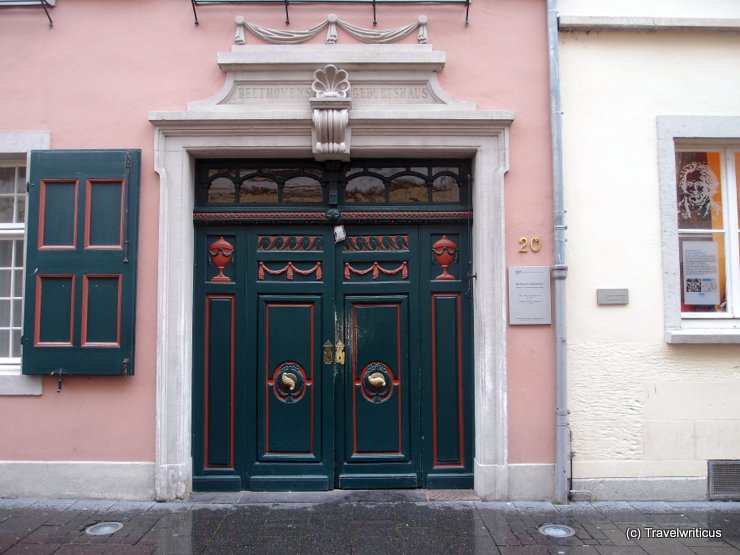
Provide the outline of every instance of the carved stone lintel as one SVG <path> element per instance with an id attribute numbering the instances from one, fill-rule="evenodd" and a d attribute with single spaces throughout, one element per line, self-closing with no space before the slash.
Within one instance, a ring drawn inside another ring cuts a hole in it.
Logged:
<path id="1" fill-rule="evenodd" d="M 349 110 L 353 101 L 347 96 L 351 88 L 348 73 L 330 64 L 314 72 L 314 78 L 311 88 L 316 93 L 316 97 L 310 99 L 313 123 L 312 136 L 312 148 L 315 159 L 319 161 L 332 160 L 348 161 L 350 157 L 350 143 Z"/>

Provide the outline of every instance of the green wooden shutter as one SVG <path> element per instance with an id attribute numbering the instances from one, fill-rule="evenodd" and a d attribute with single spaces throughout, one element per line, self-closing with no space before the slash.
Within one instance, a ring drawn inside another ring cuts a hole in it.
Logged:
<path id="1" fill-rule="evenodd" d="M 24 323 L 22 358 L 22 373 L 36 375 L 61 374 L 108 375 L 132 375 L 133 369 L 139 182 L 141 152 L 137 150 L 32 151 L 28 200 Z"/>

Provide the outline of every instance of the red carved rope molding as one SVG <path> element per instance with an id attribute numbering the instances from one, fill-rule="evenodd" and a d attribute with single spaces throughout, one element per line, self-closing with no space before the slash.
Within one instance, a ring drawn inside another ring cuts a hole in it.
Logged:
<path id="1" fill-rule="evenodd" d="M 353 267 L 349 263 L 345 263 L 344 276 L 345 280 L 350 280 L 352 273 L 359 275 L 366 275 L 372 271 L 372 276 L 373 280 L 377 280 L 381 272 L 385 275 L 394 275 L 400 272 L 402 279 L 408 279 L 408 266 L 407 261 L 403 261 L 398 268 L 391 270 L 381 267 L 379 263 L 376 261 L 368 268 L 364 270 L 359 270 Z"/>
<path id="2" fill-rule="evenodd" d="M 265 280 L 265 272 L 274 276 L 286 273 L 287 280 L 293 280 L 295 273 L 305 276 L 309 275 L 315 272 L 315 277 L 317 281 L 321 281 L 322 277 L 322 271 L 321 262 L 317 262 L 314 266 L 306 270 L 302 270 L 296 267 L 292 262 L 288 262 L 286 266 L 278 270 L 273 270 L 269 268 L 260 260 L 258 271 L 258 280 Z"/>

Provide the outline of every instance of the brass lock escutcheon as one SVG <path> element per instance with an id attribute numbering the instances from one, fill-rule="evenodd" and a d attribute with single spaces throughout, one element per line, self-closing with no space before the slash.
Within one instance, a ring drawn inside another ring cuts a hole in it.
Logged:
<path id="1" fill-rule="evenodd" d="M 344 345 L 342 341 L 338 340 L 336 343 L 336 347 L 335 360 L 337 364 L 345 364 L 345 356 Z"/>
<path id="2" fill-rule="evenodd" d="M 332 343 L 328 339 L 323 346 L 323 362 L 325 365 L 332 364 L 333 362 Z"/>

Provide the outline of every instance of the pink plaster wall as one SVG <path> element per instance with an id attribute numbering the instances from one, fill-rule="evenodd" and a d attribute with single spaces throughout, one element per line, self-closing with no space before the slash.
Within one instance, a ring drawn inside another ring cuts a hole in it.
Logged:
<path id="1" fill-rule="evenodd" d="M 52 148 L 142 148 L 142 172 L 135 378 L 69 377 L 58 395 L 54 379 L 45 379 L 42 397 L 0 397 L 0 421 L 5 423 L 0 434 L 0 460 L 88 460 L 153 461 L 155 454 L 155 375 L 158 214 L 158 178 L 153 169 L 153 129 L 147 118 L 149 111 L 182 111 L 188 101 L 206 99 L 219 91 L 225 77 L 216 64 L 216 53 L 230 50 L 236 14 L 265 26 L 282 30 L 284 13 L 281 5 L 200 7 L 200 26 L 196 27 L 188 0 L 58 0 L 58 6 L 51 11 L 55 27 L 49 31 L 41 9 L 8 9 L 0 14 L 0 131 L 51 131 Z M 422 13 L 428 15 L 430 44 L 447 53 L 447 65 L 440 75 L 441 84 L 452 96 L 477 102 L 479 108 L 515 111 L 517 117 L 511 129 L 511 169 L 506 178 L 507 265 L 550 265 L 552 253 L 547 54 L 544 0 L 478 0 L 470 6 L 470 25 L 465 28 L 463 6 L 378 6 L 379 29 L 406 25 Z M 554 460 L 554 418 L 553 335 L 551 327 L 509 327 L 508 350 L 509 461 L 536 463 Z M 291 8 L 291 29 L 302 29 L 316 24 L 330 12 L 365 28 L 371 25 L 371 7 L 353 5 L 297 5 Z M 540 254 L 518 254 L 519 236 L 540 236 L 544 245 Z M 341 45 L 355 42 L 345 33 L 340 36 Z M 402 42 L 415 43 L 414 34 Z M 248 34 L 251 45 L 260 42 Z"/>

